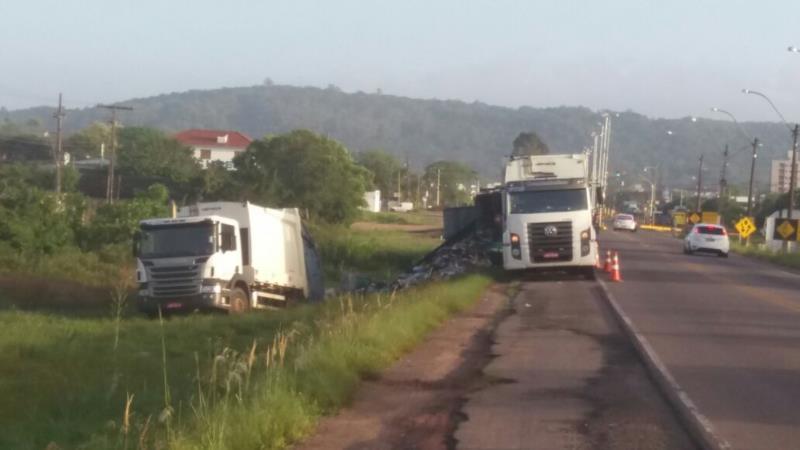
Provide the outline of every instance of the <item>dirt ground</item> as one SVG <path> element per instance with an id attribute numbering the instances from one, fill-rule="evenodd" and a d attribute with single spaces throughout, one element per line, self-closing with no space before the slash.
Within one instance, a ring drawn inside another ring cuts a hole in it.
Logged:
<path id="1" fill-rule="evenodd" d="M 323 419 L 313 437 L 295 448 L 299 450 L 334 449 L 362 450 L 400 449 L 447 450 L 454 445 L 450 438 L 459 419 L 457 412 L 463 400 L 463 395 L 481 375 L 481 371 L 490 358 L 491 332 L 503 309 L 508 306 L 507 286 L 498 284 L 493 286 L 473 308 L 452 318 L 428 337 L 424 343 L 384 373 L 379 380 L 365 382 L 361 385 L 352 405 L 334 416 Z"/>

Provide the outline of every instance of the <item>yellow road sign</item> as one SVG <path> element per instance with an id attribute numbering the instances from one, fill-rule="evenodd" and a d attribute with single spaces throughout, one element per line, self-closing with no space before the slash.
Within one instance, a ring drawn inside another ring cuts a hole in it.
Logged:
<path id="1" fill-rule="evenodd" d="M 719 222 L 719 214 L 716 212 L 713 212 L 705 211 L 701 213 L 701 217 L 702 223 L 718 224 Z"/>
<path id="2" fill-rule="evenodd" d="M 792 240 L 796 232 L 796 226 L 791 222 L 797 222 L 792 220 L 785 220 L 777 219 L 782 223 L 776 224 L 775 230 L 782 238 L 782 240 Z"/>
<path id="3" fill-rule="evenodd" d="M 673 225 L 676 226 L 681 226 L 685 224 L 686 222 L 686 213 L 682 212 L 677 212 L 673 214 Z"/>
<path id="4" fill-rule="evenodd" d="M 739 233 L 742 238 L 746 238 L 756 231 L 757 229 L 752 218 L 750 217 L 743 217 L 735 224 L 735 228 Z"/>
<path id="5" fill-rule="evenodd" d="M 700 223 L 701 219 L 702 219 L 701 215 L 695 212 L 692 212 L 689 216 L 688 218 L 690 223 L 695 224 Z"/>

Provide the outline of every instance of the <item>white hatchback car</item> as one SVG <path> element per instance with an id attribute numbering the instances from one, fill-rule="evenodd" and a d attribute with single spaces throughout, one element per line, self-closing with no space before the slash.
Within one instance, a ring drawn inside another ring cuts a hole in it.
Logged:
<path id="1" fill-rule="evenodd" d="M 627 230 L 635 232 L 637 229 L 637 224 L 635 219 L 633 215 L 627 214 L 617 214 L 613 220 L 613 230 Z"/>
<path id="2" fill-rule="evenodd" d="M 696 252 L 706 252 L 715 253 L 722 257 L 728 256 L 730 246 L 729 239 L 726 229 L 722 226 L 715 224 L 709 224 L 701 223 L 693 226 L 687 234 L 684 240 L 684 253 L 689 254 Z"/>

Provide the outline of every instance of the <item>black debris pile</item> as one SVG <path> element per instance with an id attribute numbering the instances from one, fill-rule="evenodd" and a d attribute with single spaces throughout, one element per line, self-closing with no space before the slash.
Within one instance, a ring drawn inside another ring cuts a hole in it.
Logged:
<path id="1" fill-rule="evenodd" d="M 389 290 L 401 290 L 425 282 L 433 280 L 445 280 L 458 275 L 478 269 L 490 267 L 493 261 L 492 254 L 496 243 L 483 233 L 472 233 L 455 242 L 444 244 L 428 255 L 408 272 L 401 275 L 389 286 Z"/>

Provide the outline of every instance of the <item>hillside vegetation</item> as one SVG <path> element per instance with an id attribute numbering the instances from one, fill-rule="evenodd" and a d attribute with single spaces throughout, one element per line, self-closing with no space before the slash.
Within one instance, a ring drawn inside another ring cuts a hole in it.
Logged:
<path id="1" fill-rule="evenodd" d="M 452 160 L 464 162 L 491 178 L 498 178 L 503 157 L 511 154 L 514 139 L 522 132 L 535 131 L 554 153 L 577 152 L 590 143 L 590 134 L 601 118 L 597 112 L 578 107 L 540 108 L 523 107 L 515 109 L 472 102 L 413 99 L 382 94 L 345 93 L 333 87 L 327 89 L 270 85 L 175 93 L 123 101 L 136 109 L 122 117 L 124 124 L 156 127 L 169 131 L 197 127 L 238 129 L 254 137 L 304 128 L 329 136 L 355 151 L 382 147 L 418 169 L 438 160 Z M 663 162 L 665 178 L 690 186 L 700 152 L 705 153 L 710 181 L 718 178 L 723 146 L 728 141 L 733 155 L 729 169 L 733 184 L 743 184 L 749 171 L 749 149 L 739 150 L 747 141 L 733 124 L 725 120 L 651 119 L 633 112 L 622 112 L 612 120 L 612 169 L 637 172 L 645 166 Z M 783 156 L 790 146 L 790 135 L 780 123 L 743 123 L 744 129 L 764 142 L 757 177 L 761 184 L 767 182 L 769 160 Z M 69 111 L 65 124 L 67 131 L 76 131 L 95 122 L 108 119 L 106 112 L 92 108 Z M 0 110 L 0 121 L 5 118 L 21 124 L 32 118 L 48 124 L 52 119 L 52 108 L 42 107 L 16 111 Z"/>

